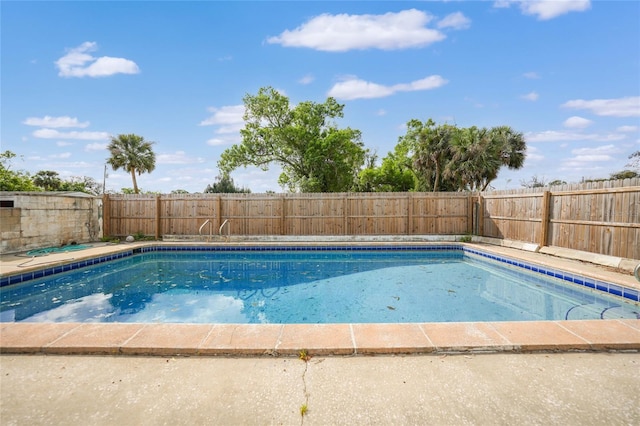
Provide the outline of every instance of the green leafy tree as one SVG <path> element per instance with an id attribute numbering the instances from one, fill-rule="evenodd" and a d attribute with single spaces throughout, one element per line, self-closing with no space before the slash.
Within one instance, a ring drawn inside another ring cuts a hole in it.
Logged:
<path id="1" fill-rule="evenodd" d="M 62 180 L 57 172 L 48 170 L 43 170 L 37 172 L 33 177 L 33 183 L 45 191 L 61 191 Z"/>
<path id="2" fill-rule="evenodd" d="M 367 151 L 363 148 L 360 131 L 348 128 L 340 130 L 333 120 L 343 116 L 343 106 L 330 97 L 324 103 L 302 102 L 294 107 L 290 107 L 288 98 L 270 87 L 260 89 L 256 95 L 246 95 L 243 99 L 245 110 L 244 118 L 245 126 L 241 131 L 242 142 L 224 151 L 219 162 L 219 167 L 224 176 L 239 167 L 253 165 L 267 171 L 271 164 L 278 164 L 282 169 L 278 184 L 292 191 L 313 192 L 336 192 L 352 190 L 357 181 L 357 176 L 365 161 Z"/>
<path id="3" fill-rule="evenodd" d="M 107 148 L 110 153 L 110 157 L 107 161 L 114 171 L 121 168 L 130 173 L 132 178 L 133 186 L 133 193 L 138 194 L 139 190 L 136 179 L 136 174 L 149 173 L 155 169 L 155 164 L 156 158 L 152 146 L 154 142 L 145 141 L 143 137 L 133 134 L 121 134 L 116 137 L 112 137 L 110 142 Z"/>
<path id="4" fill-rule="evenodd" d="M 613 173 L 609 177 L 613 180 L 618 180 L 629 179 L 634 178 L 639 176 L 640 175 L 636 172 L 631 170 L 624 170 L 619 172 Z"/>
<path id="5" fill-rule="evenodd" d="M 357 190 L 361 192 L 405 192 L 415 190 L 417 183 L 416 177 L 411 166 L 411 160 L 408 156 L 407 144 L 398 143 L 392 152 L 388 153 L 379 167 L 375 167 L 376 157 L 373 156 L 368 157 L 368 166 L 360 172 Z"/>
<path id="6" fill-rule="evenodd" d="M 102 185 L 97 183 L 92 177 L 82 176 L 84 177 L 76 177 L 74 176 L 67 180 L 61 179 L 57 171 L 44 170 L 36 173 L 33 177 L 34 184 L 45 191 L 58 191 L 81 192 L 94 195 L 99 195 L 102 189 Z"/>
<path id="7" fill-rule="evenodd" d="M 176 189 L 178 190 L 173 190 L 172 189 L 171 194 L 188 194 L 190 193 L 186 190 L 182 189 Z"/>
<path id="8" fill-rule="evenodd" d="M 17 155 L 11 151 L 7 150 L 0 154 L 0 191 L 38 191 L 42 190 L 34 184 L 31 177 L 27 172 L 11 170 L 12 161 Z"/>
<path id="9" fill-rule="evenodd" d="M 93 195 L 100 195 L 102 192 L 102 184 L 99 184 L 94 178 L 86 176 L 79 177 L 73 176 L 67 180 L 63 180 L 60 185 L 60 191 L 65 191 L 82 192 Z"/>
<path id="10" fill-rule="evenodd" d="M 249 193 L 252 192 L 248 189 L 237 187 L 234 182 L 232 178 L 227 175 L 221 175 L 223 176 L 218 176 L 213 184 L 208 185 L 204 191 L 206 193 Z"/>

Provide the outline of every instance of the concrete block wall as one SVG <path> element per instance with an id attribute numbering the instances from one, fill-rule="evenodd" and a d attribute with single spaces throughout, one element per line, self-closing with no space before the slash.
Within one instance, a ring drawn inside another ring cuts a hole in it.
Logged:
<path id="1" fill-rule="evenodd" d="M 0 200 L 4 206 L 13 203 L 13 207 L 0 207 L 0 254 L 16 253 L 40 248 L 60 246 L 75 243 L 85 243 L 99 240 L 102 236 L 102 198 L 80 193 L 60 193 L 44 192 L 40 193 L 22 192 L 0 192 Z"/>

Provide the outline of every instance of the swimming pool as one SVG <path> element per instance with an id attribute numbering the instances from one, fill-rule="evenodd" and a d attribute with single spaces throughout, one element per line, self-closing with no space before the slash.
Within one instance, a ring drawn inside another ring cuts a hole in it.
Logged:
<path id="1" fill-rule="evenodd" d="M 414 247 L 185 247 L 157 246 L 47 269 L 23 275 L 21 283 L 2 287 L 0 317 L 1 321 L 80 322 L 253 323 L 379 323 L 497 321 L 638 318 L 638 305 L 624 301 L 638 302 L 637 291 L 576 275 L 496 256 L 477 250 L 455 245 Z"/>

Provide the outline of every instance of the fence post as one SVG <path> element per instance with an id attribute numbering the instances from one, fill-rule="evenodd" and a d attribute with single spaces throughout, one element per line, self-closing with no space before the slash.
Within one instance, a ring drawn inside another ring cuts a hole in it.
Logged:
<path id="1" fill-rule="evenodd" d="M 349 202 L 348 197 L 348 193 L 345 193 L 343 200 L 344 205 L 343 208 L 344 219 L 343 224 L 343 235 L 348 235 L 348 217 L 349 213 L 348 210 Z"/>
<path id="2" fill-rule="evenodd" d="M 104 194 L 103 197 L 102 220 L 102 225 L 103 237 L 110 237 L 110 213 L 110 200 L 108 194 Z"/>
<path id="3" fill-rule="evenodd" d="M 161 212 L 162 208 L 161 199 L 161 195 L 157 195 L 156 200 L 156 216 L 155 239 L 157 240 L 161 238 L 162 232 Z"/>
<path id="4" fill-rule="evenodd" d="M 413 234 L 413 198 L 411 193 L 408 193 L 407 197 L 408 199 L 408 204 L 407 225 L 407 234 L 409 235 Z"/>
<path id="5" fill-rule="evenodd" d="M 481 193 L 479 193 L 478 196 L 478 207 L 477 211 L 478 223 L 478 235 L 480 236 L 484 236 L 484 200 Z"/>
<path id="6" fill-rule="evenodd" d="M 283 193 L 281 197 L 282 207 L 281 206 L 281 211 L 282 211 L 280 224 L 281 230 L 281 235 L 286 235 L 286 227 L 285 229 L 286 223 L 286 197 L 284 193 Z"/>
<path id="7" fill-rule="evenodd" d="M 216 209 L 218 214 L 217 215 L 217 221 L 216 230 L 219 230 L 222 224 L 222 208 L 221 197 L 219 194 L 216 199 Z"/>
<path id="8" fill-rule="evenodd" d="M 539 244 L 541 248 L 548 245 L 549 214 L 550 208 L 550 191 L 546 190 L 543 193 L 541 217 L 541 228 L 539 238 Z"/>
<path id="9" fill-rule="evenodd" d="M 473 235 L 473 215 L 474 199 L 473 194 L 471 191 L 468 196 L 467 211 L 467 233 L 471 235 L 472 233 Z"/>

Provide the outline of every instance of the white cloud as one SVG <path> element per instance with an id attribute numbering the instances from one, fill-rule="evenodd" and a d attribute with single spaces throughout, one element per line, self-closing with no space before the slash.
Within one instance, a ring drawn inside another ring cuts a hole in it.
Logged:
<path id="1" fill-rule="evenodd" d="M 46 158 L 39 156 L 29 156 L 26 160 L 33 161 L 38 161 L 45 162 L 39 165 L 41 170 L 56 170 L 62 176 L 70 176 L 75 173 L 72 172 L 65 169 L 77 169 L 88 170 L 95 169 L 96 165 L 85 161 L 68 162 L 60 161 L 52 161 L 56 159 L 51 156 L 47 156 Z"/>
<path id="2" fill-rule="evenodd" d="M 75 48 L 68 49 L 66 54 L 57 60 L 55 63 L 59 70 L 59 76 L 64 77 L 103 77 L 121 73 L 126 74 L 136 74 L 140 72 L 139 68 L 136 63 L 128 59 L 104 56 L 96 58 L 89 53 L 97 50 L 97 44 L 94 42 L 86 42 Z"/>
<path id="3" fill-rule="evenodd" d="M 307 74 L 300 79 L 299 78 L 298 83 L 305 85 L 312 83 L 315 79 L 315 77 L 311 74 Z"/>
<path id="4" fill-rule="evenodd" d="M 57 146 L 62 147 L 73 145 L 73 143 L 72 142 L 64 141 L 59 141 L 55 143 Z"/>
<path id="5" fill-rule="evenodd" d="M 55 159 L 63 159 L 70 158 L 72 154 L 69 152 L 65 152 L 63 153 L 50 155 L 50 158 Z"/>
<path id="6" fill-rule="evenodd" d="M 630 132 L 635 132 L 639 130 L 639 126 L 627 125 L 625 126 L 621 126 L 616 129 L 616 131 L 625 133 Z"/>
<path id="7" fill-rule="evenodd" d="M 207 140 L 207 145 L 212 146 L 223 146 L 236 144 L 241 142 L 240 134 L 236 134 L 232 136 L 225 136 L 214 138 Z"/>
<path id="8" fill-rule="evenodd" d="M 95 132 L 81 131 L 61 132 L 57 130 L 46 128 L 42 128 L 44 129 L 39 129 L 33 132 L 32 135 L 37 138 L 48 139 L 68 139 L 91 140 L 102 140 L 109 139 L 110 135 L 106 132 Z"/>
<path id="9" fill-rule="evenodd" d="M 421 47 L 443 40 L 446 36 L 438 30 L 425 27 L 434 18 L 425 12 L 413 9 L 395 13 L 391 12 L 380 15 L 356 15 L 340 14 L 336 15 L 324 14 L 314 17 L 294 30 L 286 30 L 278 36 L 268 38 L 267 42 L 273 44 L 280 44 L 286 47 L 305 47 L 323 51 L 340 52 L 356 49 L 374 49 L 391 50 Z"/>
<path id="10" fill-rule="evenodd" d="M 435 89 L 448 83 L 448 81 L 438 75 L 434 75 L 408 83 L 399 84 L 387 86 L 362 80 L 355 77 L 350 77 L 346 80 L 335 84 L 329 91 L 328 96 L 346 100 L 374 98 L 386 97 L 401 91 L 414 91 Z"/>
<path id="11" fill-rule="evenodd" d="M 614 145 L 610 144 L 611 145 L 607 145 L 593 148 L 577 148 L 572 150 L 571 153 L 575 155 L 593 156 L 606 155 L 617 153 L 621 150 Z"/>
<path id="12" fill-rule="evenodd" d="M 208 108 L 208 111 L 212 113 L 212 116 L 204 120 L 200 124 L 201 126 L 216 125 L 235 125 L 244 123 L 243 116 L 245 112 L 244 105 L 240 104 L 241 105 L 225 106 L 220 108 L 212 107 Z"/>
<path id="13" fill-rule="evenodd" d="M 534 72 L 527 72 L 523 74 L 524 77 L 530 79 L 540 79 L 540 77 L 538 73 Z"/>
<path id="14" fill-rule="evenodd" d="M 186 164 L 203 163 L 205 160 L 201 157 L 190 157 L 183 151 L 176 151 L 175 153 L 165 154 L 161 154 L 157 155 L 156 160 L 158 164 Z"/>
<path id="15" fill-rule="evenodd" d="M 376 111 L 376 115 L 379 116 L 383 116 L 387 114 L 387 111 L 383 109 L 378 109 L 380 110 Z"/>
<path id="16" fill-rule="evenodd" d="M 545 157 L 541 154 L 539 149 L 537 147 L 533 146 L 527 146 L 526 159 L 528 161 L 540 161 L 544 159 Z"/>
<path id="17" fill-rule="evenodd" d="M 548 20 L 572 12 L 580 12 L 588 10 L 591 5 L 590 0 L 498 0 L 494 2 L 494 7 L 499 8 L 510 7 L 511 4 L 517 4 L 524 15 L 535 15 L 538 20 Z"/>
<path id="18" fill-rule="evenodd" d="M 590 120 L 577 116 L 573 116 L 568 118 L 568 119 L 564 121 L 563 126 L 569 128 L 576 128 L 580 129 L 585 128 L 594 123 Z"/>
<path id="19" fill-rule="evenodd" d="M 588 134 L 577 132 L 553 131 L 543 131 L 541 132 L 533 132 L 525 134 L 526 142 L 548 142 L 571 141 L 615 141 L 625 139 L 626 135 L 616 133 L 600 135 L 601 134 Z"/>
<path id="20" fill-rule="evenodd" d="M 214 138 L 212 139 L 207 140 L 207 145 L 214 146 L 221 146 L 233 144 L 231 142 L 225 139 L 215 138 Z"/>
<path id="21" fill-rule="evenodd" d="M 107 149 L 108 145 L 108 143 L 92 143 L 85 145 L 85 146 L 84 150 L 88 152 L 95 151 L 102 151 Z"/>
<path id="22" fill-rule="evenodd" d="M 30 117 L 24 120 L 23 124 L 31 126 L 45 127 L 52 128 L 85 128 L 89 126 L 89 122 L 78 122 L 79 119 L 66 116 L 57 117 L 45 116 L 41 118 L 35 117 Z"/>
<path id="23" fill-rule="evenodd" d="M 533 91 L 529 93 L 521 96 L 522 99 L 530 101 L 535 101 L 539 98 L 539 94 L 534 91 Z"/>
<path id="24" fill-rule="evenodd" d="M 351 99 L 384 97 L 393 94 L 393 91 L 390 87 L 365 81 L 360 79 L 354 78 L 335 84 L 329 91 L 328 95 L 334 97 L 347 100 Z"/>
<path id="25" fill-rule="evenodd" d="M 602 166 L 598 166 L 598 163 L 610 162 L 614 160 L 613 154 L 619 153 L 621 150 L 612 144 L 591 148 L 577 148 L 572 150 L 571 153 L 575 156 L 562 163 L 560 170 L 572 169 L 578 171 L 586 171 L 593 172 L 602 168 Z"/>
<path id="26" fill-rule="evenodd" d="M 456 12 L 446 16 L 436 24 L 438 28 L 450 28 L 459 30 L 460 29 L 465 29 L 469 28 L 471 24 L 471 20 L 465 16 L 460 12 Z"/>
<path id="27" fill-rule="evenodd" d="M 605 99 L 585 100 L 581 99 L 575 100 L 571 100 L 563 104 L 562 107 L 576 109 L 585 109 L 590 111 L 594 114 L 601 116 L 630 117 L 635 116 L 640 116 L 640 97 L 622 97 L 624 98 L 610 99 Z"/>

